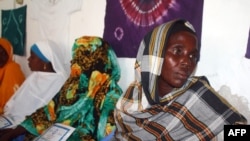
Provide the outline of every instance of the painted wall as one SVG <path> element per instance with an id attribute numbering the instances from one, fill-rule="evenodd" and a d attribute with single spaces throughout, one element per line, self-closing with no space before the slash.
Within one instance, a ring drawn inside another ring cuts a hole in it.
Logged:
<path id="1" fill-rule="evenodd" d="M 250 0 L 204 0 L 204 4 L 202 37 L 201 60 L 200 60 L 196 74 L 199 75 L 206 75 L 210 81 L 211 85 L 224 96 L 241 110 L 244 109 L 244 113 L 250 118 L 249 110 L 250 106 L 250 90 L 248 89 L 250 86 L 250 60 L 244 57 L 246 50 L 249 29 L 250 27 Z M 82 10 L 71 15 L 70 31 L 69 35 L 70 41 L 69 47 L 71 47 L 75 38 L 85 35 L 89 35 L 102 36 L 104 27 L 104 21 L 106 1 L 104 0 L 83 0 Z M 16 59 L 21 65 L 27 77 L 30 73 L 27 63 L 27 58 L 29 55 L 29 47 L 40 38 L 36 33 L 38 32 L 38 24 L 33 20 L 29 18 L 29 6 L 27 12 L 27 55 L 23 57 L 16 56 Z M 120 83 L 124 91 L 133 78 L 134 71 L 133 70 L 134 58 L 118 58 L 121 65 L 122 74 Z M 11 9 L 22 6 L 15 3 L 15 0 L 0 0 L 0 9 Z M 24 4 L 29 5 L 30 0 L 24 0 Z"/>

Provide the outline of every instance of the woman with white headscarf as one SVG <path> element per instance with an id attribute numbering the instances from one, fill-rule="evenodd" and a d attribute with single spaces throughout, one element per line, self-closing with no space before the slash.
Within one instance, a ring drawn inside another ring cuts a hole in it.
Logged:
<path id="1" fill-rule="evenodd" d="M 70 75 L 60 90 L 48 104 L 30 115 L 20 124 L 14 129 L 9 129 L 7 133 L 0 130 L 0 140 L 5 140 L 18 139 L 22 141 L 30 141 L 39 138 L 38 140 L 44 137 L 40 136 L 40 135 L 48 131 L 54 124 L 59 123 L 64 125 L 73 127 L 75 130 L 66 141 L 100 141 L 109 140 L 109 137 L 113 135 L 112 132 L 116 127 L 114 122 L 113 113 L 116 103 L 122 93 L 122 89 L 118 84 L 120 77 L 120 67 L 117 61 L 116 55 L 113 50 L 111 45 L 100 37 L 94 36 L 83 36 L 76 39 L 73 45 L 72 50 L 71 71 Z M 65 138 L 68 135 L 62 134 Z"/>
<path id="2" fill-rule="evenodd" d="M 6 104 L 4 108 L 4 116 L 9 118 L 14 121 L 14 125 L 21 123 L 26 117 L 34 112 L 39 108 L 47 104 L 60 89 L 66 80 L 68 76 L 68 74 L 63 63 L 63 56 L 61 50 L 55 43 L 50 41 L 45 40 L 37 42 L 31 46 L 30 57 L 28 58 L 29 66 L 32 72 L 21 86 Z"/>

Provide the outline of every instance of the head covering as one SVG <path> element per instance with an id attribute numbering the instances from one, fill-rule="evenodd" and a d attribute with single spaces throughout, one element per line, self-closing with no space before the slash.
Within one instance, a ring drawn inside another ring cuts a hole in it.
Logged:
<path id="1" fill-rule="evenodd" d="M 195 76 L 190 76 L 185 84 L 180 89 L 175 89 L 161 98 L 158 96 L 157 85 L 158 85 L 157 80 L 161 72 L 166 50 L 166 43 L 173 32 L 187 30 L 183 26 L 189 25 L 188 21 L 181 19 L 177 19 L 168 22 L 157 27 L 146 35 L 141 42 L 137 56 L 135 65 L 136 81 L 130 84 L 126 92 L 118 100 L 114 114 L 117 129 L 114 136 L 119 140 L 165 140 L 169 141 L 184 140 L 188 140 L 192 141 L 197 140 L 212 140 L 224 129 L 224 125 L 230 124 L 234 124 L 238 122 L 245 122 L 244 117 L 232 106 L 213 89 L 209 84 L 208 80 L 203 76 L 199 77 Z M 182 24 L 182 27 L 178 26 L 175 24 Z M 195 31 L 190 28 L 190 32 Z"/>
<path id="2" fill-rule="evenodd" d="M 13 61 L 13 49 L 11 44 L 8 40 L 4 38 L 0 38 L 0 44 L 6 51 L 9 57 L 8 62 L 11 61 Z"/>
<path id="3" fill-rule="evenodd" d="M 169 28 L 169 33 L 168 37 L 169 36 L 176 33 L 180 31 L 186 31 L 196 35 L 196 32 L 194 28 L 191 23 L 187 22 L 189 21 L 181 20 L 177 20 L 172 26 L 170 30 Z"/>
<path id="4" fill-rule="evenodd" d="M 44 40 L 42 41 L 38 41 L 33 45 L 36 45 L 41 53 L 48 61 L 52 63 L 52 66 L 56 73 L 60 73 L 62 75 L 67 79 L 69 72 L 68 73 L 65 65 L 62 60 L 64 59 L 63 50 L 58 44 L 50 40 Z"/>
<path id="5" fill-rule="evenodd" d="M 51 61 L 47 59 L 41 52 L 38 48 L 39 47 L 35 44 L 34 43 L 31 47 L 31 51 L 35 53 L 37 57 L 41 59 L 43 61 L 47 63 Z"/>
<path id="6" fill-rule="evenodd" d="M 73 141 L 88 139 L 89 140 L 101 140 L 115 129 L 115 125 L 113 117 L 113 112 L 116 103 L 122 92 L 122 90 L 118 84 L 120 77 L 120 68 L 118 64 L 116 56 L 111 46 L 105 41 L 102 38 L 93 36 L 84 36 L 76 39 L 73 45 L 71 65 L 71 72 L 70 76 L 64 84 L 59 92 L 48 105 L 40 109 L 21 124 L 24 127 L 31 133 L 36 136 L 40 134 L 54 123 L 61 123 L 72 126 L 76 129 L 68 140 Z M 37 130 L 36 126 L 43 127 L 38 129 Z"/>
<path id="7" fill-rule="evenodd" d="M 63 60 L 63 56 L 60 48 L 54 42 L 46 40 L 42 40 L 35 43 L 43 55 L 51 61 L 55 73 L 47 72 L 43 72 L 37 71 L 30 74 L 22 85 L 11 98 L 6 104 L 4 110 L 4 114 L 12 119 L 17 124 L 24 120 L 26 116 L 34 112 L 39 108 L 47 104 L 60 89 L 68 77 L 67 73 L 64 68 Z M 26 102 L 28 98 L 29 102 Z"/>
<path id="8" fill-rule="evenodd" d="M 4 38 L 0 38 L 0 45 L 5 49 L 7 53 L 9 58 L 5 65 L 1 68 L 0 69 L 0 114 L 2 114 L 5 104 L 14 93 L 20 86 L 23 82 L 25 80 L 25 76 L 21 69 L 20 65 L 13 60 L 13 51 L 11 43 L 6 39 Z"/>
<path id="9" fill-rule="evenodd" d="M 157 77 L 161 74 L 161 72 L 166 50 L 167 42 L 170 36 L 171 35 L 177 32 L 182 30 L 191 32 L 191 33 L 195 34 L 195 31 L 192 25 L 187 21 L 183 19 L 177 19 L 163 24 L 157 27 L 146 35 L 141 42 L 138 52 L 136 60 L 135 66 L 139 72 L 136 72 L 135 76 L 137 77 L 137 81 L 142 83 L 142 86 L 150 103 L 152 104 L 157 103 L 159 103 L 159 99 L 158 94 L 155 89 L 156 89 L 155 85 L 157 81 Z M 147 80 L 152 80 L 150 81 Z"/>

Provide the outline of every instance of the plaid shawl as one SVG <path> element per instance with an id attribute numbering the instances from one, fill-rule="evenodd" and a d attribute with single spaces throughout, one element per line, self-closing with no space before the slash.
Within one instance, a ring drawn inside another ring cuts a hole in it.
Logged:
<path id="1" fill-rule="evenodd" d="M 199 77 L 191 76 L 182 88 L 174 90 L 162 98 L 159 97 L 156 89 L 157 79 L 160 74 L 166 45 L 165 44 L 171 31 L 171 29 L 175 23 L 180 22 L 191 27 L 186 20 L 175 20 L 164 24 L 156 28 L 145 37 L 140 46 L 135 65 L 136 69 L 136 74 L 137 80 L 131 84 L 125 93 L 121 97 L 118 102 L 114 113 L 117 126 L 115 137 L 119 140 L 165 140 L 169 141 L 174 140 L 188 140 L 192 141 L 199 140 L 210 140 L 223 131 L 224 125 L 229 124 L 234 124 L 237 122 L 244 122 L 245 118 L 240 114 L 210 86 L 206 77 Z"/>

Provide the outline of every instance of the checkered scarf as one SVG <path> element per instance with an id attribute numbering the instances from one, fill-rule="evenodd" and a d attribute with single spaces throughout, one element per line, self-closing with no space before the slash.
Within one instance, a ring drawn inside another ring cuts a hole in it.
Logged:
<path id="1" fill-rule="evenodd" d="M 161 72 L 166 44 L 165 44 L 173 25 L 178 22 L 187 23 L 185 20 L 175 20 L 162 25 L 156 28 L 145 37 L 140 46 L 135 65 L 136 71 L 136 81 L 132 83 L 124 94 L 120 98 L 116 106 L 115 117 L 117 128 L 115 136 L 117 140 L 151 140 L 165 140 L 169 141 L 174 140 L 188 140 L 192 141 L 199 140 L 210 140 L 223 131 L 224 125 L 229 124 L 234 124 L 245 120 L 245 118 L 240 114 L 210 86 L 208 81 L 205 76 L 199 77 L 191 76 L 182 88 L 177 89 L 171 92 L 161 99 L 156 91 L 157 79 Z"/>

